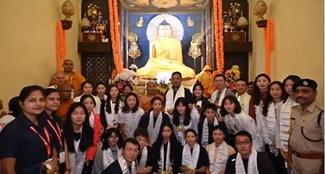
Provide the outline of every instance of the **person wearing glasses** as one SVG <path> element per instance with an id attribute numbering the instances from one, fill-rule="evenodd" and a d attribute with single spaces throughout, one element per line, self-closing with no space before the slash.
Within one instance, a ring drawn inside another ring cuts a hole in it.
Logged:
<path id="1" fill-rule="evenodd" d="M 140 146 L 137 140 L 133 138 L 129 138 L 127 139 L 126 139 L 122 147 L 121 154 L 121 156 L 118 156 L 117 160 L 108 166 L 102 173 L 103 174 L 135 174 L 136 172 L 136 160 L 138 156 L 138 154 L 140 150 Z"/>
<path id="2" fill-rule="evenodd" d="M 116 161 L 118 157 L 119 155 L 120 157 L 121 153 L 120 147 L 122 146 L 122 138 L 119 131 L 115 128 L 109 128 L 104 131 L 101 137 L 101 139 L 98 145 L 96 153 L 94 160 L 94 174 L 99 174 L 103 172 L 107 167 L 115 161 Z"/>
<path id="3" fill-rule="evenodd" d="M 246 174 L 246 173 L 250 174 L 254 173 L 255 174 L 274 174 L 276 173 L 274 169 L 270 160 L 266 154 L 259 152 L 258 152 L 253 148 L 252 137 L 247 131 L 240 131 L 235 134 L 235 145 L 238 152 L 234 154 L 229 157 L 227 163 L 225 173 L 230 174 Z"/>

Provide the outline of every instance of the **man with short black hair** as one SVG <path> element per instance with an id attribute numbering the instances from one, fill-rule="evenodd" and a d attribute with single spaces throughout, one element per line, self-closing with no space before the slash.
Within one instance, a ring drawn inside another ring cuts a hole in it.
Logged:
<path id="1" fill-rule="evenodd" d="M 247 80 L 243 78 L 238 78 L 235 83 L 235 87 L 236 91 L 237 91 L 235 95 L 239 102 L 241 106 L 241 108 L 244 112 L 249 113 L 249 103 L 251 96 L 246 92 L 247 86 Z"/>
<path id="2" fill-rule="evenodd" d="M 168 113 L 170 117 L 171 116 L 173 112 L 172 112 L 174 108 L 174 105 L 176 101 L 179 97 L 184 97 L 188 102 L 189 103 L 193 103 L 192 100 L 192 94 L 190 90 L 181 85 L 182 81 L 182 75 L 180 72 L 176 71 L 177 72 L 173 72 L 172 75 L 171 81 L 173 86 L 165 92 L 165 113 Z"/>
<path id="3" fill-rule="evenodd" d="M 295 92 L 295 96 L 296 102 L 300 104 L 292 108 L 290 126 L 289 135 L 290 133 L 289 142 L 288 161 L 292 164 L 292 168 L 295 174 L 301 174 L 310 173 L 314 174 L 323 173 L 324 171 L 323 167 L 324 159 L 324 115 L 323 107 L 318 104 L 316 100 L 317 92 L 317 84 L 314 80 L 308 79 L 302 79 L 293 85 L 293 91 Z"/>
<path id="4" fill-rule="evenodd" d="M 219 74 L 214 77 L 214 81 L 216 86 L 216 90 L 211 94 L 210 102 L 215 104 L 216 105 L 218 110 L 218 115 L 220 110 L 222 101 L 225 96 L 229 96 L 230 95 L 235 96 L 235 94 L 229 89 L 227 89 L 227 85 L 226 78 L 223 74 Z"/>
<path id="5" fill-rule="evenodd" d="M 133 138 L 129 138 L 127 139 L 126 139 L 122 147 L 121 152 L 121 156 L 119 156 L 117 160 L 108 166 L 102 173 L 103 174 L 136 174 L 137 169 L 136 165 L 136 161 L 140 148 L 138 141 Z"/>
<path id="6" fill-rule="evenodd" d="M 140 146 L 140 151 L 137 158 L 137 173 L 140 174 L 144 174 L 151 173 L 153 164 L 152 153 L 152 148 L 148 146 L 147 145 L 149 137 L 148 131 L 146 129 L 142 128 L 137 128 L 134 133 L 134 137 L 138 142 Z"/>
<path id="7" fill-rule="evenodd" d="M 252 140 L 252 136 L 246 131 L 240 131 L 235 134 L 235 145 L 238 152 L 234 154 L 229 157 L 227 163 L 225 173 L 230 174 L 274 174 L 276 173 L 269 158 L 268 158 L 266 154 L 258 152 L 252 148 L 253 145 Z"/>

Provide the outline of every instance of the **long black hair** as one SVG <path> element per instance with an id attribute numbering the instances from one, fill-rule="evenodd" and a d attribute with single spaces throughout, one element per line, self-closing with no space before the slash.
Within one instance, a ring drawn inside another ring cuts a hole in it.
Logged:
<path id="1" fill-rule="evenodd" d="M 113 85 L 109 86 L 109 87 L 106 104 L 106 112 L 110 114 L 112 113 L 110 102 L 111 98 L 110 91 L 112 88 L 116 88 L 118 92 L 117 98 L 116 100 L 116 104 L 114 108 L 114 112 L 117 114 L 118 112 L 121 100 L 120 99 L 120 94 L 119 89 L 116 85 Z"/>
<path id="2" fill-rule="evenodd" d="M 269 84 L 268 89 L 267 97 L 266 98 L 263 104 L 262 110 L 262 114 L 265 116 L 267 116 L 269 104 L 273 102 L 273 98 L 270 93 L 271 87 L 273 85 L 279 85 L 282 92 L 281 96 L 281 100 L 284 102 L 285 102 L 288 96 L 288 95 L 285 91 L 283 84 L 279 81 L 273 81 L 273 82 Z"/>
<path id="3" fill-rule="evenodd" d="M 67 117 L 66 121 L 64 125 L 64 130 L 66 138 L 66 141 L 69 153 L 70 152 L 76 152 L 76 150 L 74 147 L 74 141 L 75 137 L 74 133 L 72 120 L 71 116 L 77 107 L 81 107 L 84 111 L 86 115 L 85 121 L 83 122 L 82 127 L 82 132 L 81 134 L 79 147 L 80 151 L 84 152 L 88 149 L 87 148 L 93 145 L 93 136 L 94 132 L 89 123 L 89 117 L 88 112 L 86 107 L 83 103 L 79 102 L 74 102 L 69 108 L 67 112 Z"/>
<path id="4" fill-rule="evenodd" d="M 153 107 L 152 107 L 155 101 L 159 100 L 162 104 L 162 108 L 164 104 L 162 99 L 159 97 L 156 96 L 152 98 L 150 102 L 151 107 L 149 111 L 150 113 L 153 109 Z"/>
<path id="5" fill-rule="evenodd" d="M 81 89 L 84 94 L 83 88 L 84 88 L 86 84 L 90 84 L 92 86 L 92 90 L 91 94 L 93 94 L 94 90 L 93 84 L 89 81 L 88 80 L 84 81 L 81 85 Z"/>
<path id="6" fill-rule="evenodd" d="M 202 99 L 204 92 L 204 88 L 202 84 L 201 83 L 198 83 L 194 84 L 192 92 L 193 98 L 196 102 L 198 99 L 198 97 L 197 99 L 194 93 L 194 92 L 197 86 L 198 87 L 202 90 L 202 95 L 200 96 Z"/>
<path id="7" fill-rule="evenodd" d="M 298 76 L 296 75 L 288 75 L 283 81 L 282 83 L 285 89 L 286 82 L 289 80 L 294 81 L 292 82 L 296 83 L 302 79 Z M 287 93 L 286 90 L 285 92 Z"/>
<path id="8" fill-rule="evenodd" d="M 181 97 L 177 99 L 174 106 L 173 115 L 173 120 L 172 120 L 174 125 L 178 126 L 180 123 L 180 114 L 177 109 L 177 106 L 181 104 L 185 106 L 185 112 L 183 124 L 185 125 L 189 125 L 191 120 L 191 111 L 187 101 L 184 97 Z"/>
<path id="9" fill-rule="evenodd" d="M 96 95 L 98 95 L 97 87 L 100 85 L 103 85 L 104 86 L 106 91 L 105 92 L 106 96 L 107 94 L 107 87 L 105 83 L 100 81 L 101 82 L 98 82 L 95 86 L 95 90 L 94 90 Z"/>
<path id="10" fill-rule="evenodd" d="M 234 111 L 235 114 L 239 114 L 241 111 L 241 106 L 237 98 L 231 95 L 224 97 L 224 100 L 223 98 L 220 111 L 220 115 L 224 116 L 228 115 L 228 113 L 225 108 L 224 106 L 226 101 L 228 100 L 230 103 L 234 103 L 235 106 Z"/>
<path id="11" fill-rule="evenodd" d="M 160 149 L 160 148 L 163 144 L 163 138 L 162 133 L 164 128 L 167 127 L 171 130 L 172 133 L 170 139 L 170 144 L 171 142 L 170 149 L 170 160 L 173 153 L 174 154 L 176 150 L 180 150 L 179 149 L 175 149 L 175 147 L 173 147 L 173 143 L 174 144 L 178 142 L 179 143 L 175 135 L 172 124 L 169 122 L 165 122 L 163 123 L 162 124 L 160 128 L 159 134 L 156 141 L 153 145 L 154 150 L 155 149 Z M 160 153 L 160 151 L 159 150 L 155 153 Z M 156 156 L 159 157 L 160 157 L 160 155 Z"/>
<path id="12" fill-rule="evenodd" d="M 260 77 L 264 77 L 270 82 L 271 82 L 271 78 L 266 74 L 264 73 L 260 73 L 262 74 L 257 75 L 254 82 L 254 87 L 253 94 L 252 96 L 254 105 L 260 105 L 261 99 L 262 101 L 261 94 L 261 93 L 257 85 L 257 82 Z"/>
<path id="13" fill-rule="evenodd" d="M 116 134 L 119 139 L 117 143 L 118 148 L 121 148 L 123 142 L 122 137 L 118 129 L 114 128 L 108 128 L 110 129 L 106 129 L 102 135 L 101 139 L 102 145 L 102 150 L 108 150 L 106 149 L 110 148 L 108 139 L 109 139 L 110 136 L 114 133 Z"/>
<path id="14" fill-rule="evenodd" d="M 125 113 L 129 112 L 130 110 L 133 114 L 134 113 L 138 110 L 139 106 L 139 101 L 138 97 L 135 93 L 131 92 L 129 93 L 125 96 L 124 105 L 122 108 L 122 112 Z M 136 98 L 136 103 L 134 107 L 134 108 L 131 109 L 128 105 L 127 103 L 127 99 L 131 96 L 132 96 Z"/>

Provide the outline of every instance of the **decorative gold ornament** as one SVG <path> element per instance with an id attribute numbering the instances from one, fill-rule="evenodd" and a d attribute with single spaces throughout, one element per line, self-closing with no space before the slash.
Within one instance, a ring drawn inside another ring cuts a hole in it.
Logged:
<path id="1" fill-rule="evenodd" d="M 154 0 L 150 3 L 152 3 L 152 5 L 158 8 L 167 8 L 174 7 L 178 4 L 177 0 Z"/>
<path id="2" fill-rule="evenodd" d="M 90 4 L 88 5 L 87 14 L 90 18 L 91 17 L 95 19 L 98 15 L 99 7 L 96 5 Z"/>
<path id="3" fill-rule="evenodd" d="M 190 27 L 194 26 L 194 22 L 189 15 L 187 18 L 187 26 Z"/>
<path id="4" fill-rule="evenodd" d="M 90 27 L 91 25 L 90 21 L 89 20 L 86 15 L 86 14 L 85 12 L 84 17 L 81 21 L 81 30 L 83 31 Z"/>
<path id="5" fill-rule="evenodd" d="M 255 5 L 254 10 L 254 15 L 258 16 L 257 17 L 256 23 L 258 27 L 260 27 L 265 28 L 267 23 L 267 21 L 268 20 L 264 19 L 263 15 L 265 15 L 267 11 L 267 4 L 262 0 L 258 0 Z"/>
<path id="6" fill-rule="evenodd" d="M 197 33 L 192 36 L 192 40 L 190 44 L 191 44 L 188 54 L 190 56 L 195 59 L 200 56 L 202 55 L 201 48 L 200 48 L 202 41 L 202 37 L 201 33 Z"/>
<path id="7" fill-rule="evenodd" d="M 144 23 L 144 20 L 142 16 L 141 16 L 137 22 L 136 26 L 140 28 L 142 28 Z"/>
<path id="8" fill-rule="evenodd" d="M 65 16 L 65 19 L 63 20 L 71 20 L 71 16 L 75 15 L 74 14 L 74 6 L 70 0 L 66 0 L 62 5 L 61 11 L 62 9 L 62 14 L 66 15 Z"/>
<path id="9" fill-rule="evenodd" d="M 241 16 L 238 20 L 237 22 L 237 26 L 241 29 L 241 32 L 244 32 L 244 27 L 245 29 L 248 25 L 248 20 L 243 16 L 243 12 L 241 12 Z"/>
<path id="10" fill-rule="evenodd" d="M 139 46 L 137 45 L 138 37 L 136 33 L 130 32 L 128 38 L 129 43 L 130 41 L 130 46 L 128 52 L 128 56 L 134 59 L 135 59 L 141 56 L 141 52 Z"/>

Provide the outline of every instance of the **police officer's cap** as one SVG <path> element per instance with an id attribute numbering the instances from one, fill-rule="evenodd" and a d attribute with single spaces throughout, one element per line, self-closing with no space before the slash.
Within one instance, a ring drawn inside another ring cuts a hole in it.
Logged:
<path id="1" fill-rule="evenodd" d="M 293 91 L 295 91 L 298 86 L 303 86 L 313 88 L 311 89 L 316 90 L 317 86 L 317 85 L 316 81 L 309 79 L 301 79 L 301 80 L 294 84 L 292 88 L 293 88 Z"/>

